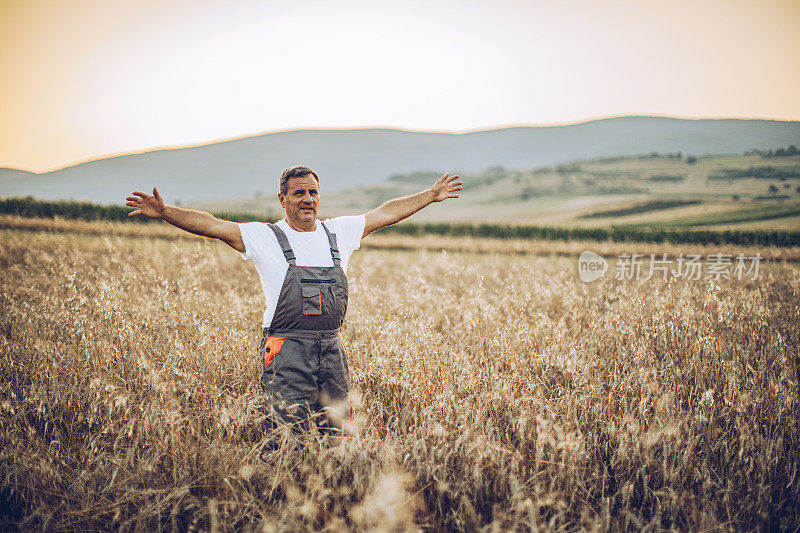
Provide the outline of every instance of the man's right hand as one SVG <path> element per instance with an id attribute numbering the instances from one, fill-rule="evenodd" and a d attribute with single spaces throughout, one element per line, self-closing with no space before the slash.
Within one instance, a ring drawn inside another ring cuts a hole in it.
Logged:
<path id="1" fill-rule="evenodd" d="M 230 221 L 218 219 L 209 213 L 166 204 L 155 186 L 152 195 L 138 191 L 134 192 L 126 198 L 126 206 L 137 208 L 128 214 L 131 216 L 143 215 L 150 218 L 158 218 L 172 225 L 191 233 L 221 240 L 239 252 L 245 253 L 245 247 L 238 224 Z"/>
<path id="2" fill-rule="evenodd" d="M 137 208 L 127 215 L 130 216 L 143 215 L 150 218 L 162 218 L 166 205 L 163 199 L 155 186 L 152 195 L 138 191 L 133 192 L 132 195 L 127 197 L 126 206 Z"/>

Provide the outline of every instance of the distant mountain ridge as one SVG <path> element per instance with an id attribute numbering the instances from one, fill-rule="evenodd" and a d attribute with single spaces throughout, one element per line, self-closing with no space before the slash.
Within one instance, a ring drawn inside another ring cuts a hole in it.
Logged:
<path id="1" fill-rule="evenodd" d="M 155 183 L 167 199 L 191 202 L 275 193 L 277 189 L 277 179 L 282 169 L 295 164 L 308 164 L 320 174 L 323 190 L 337 190 L 374 184 L 395 174 L 427 169 L 464 172 L 477 171 L 496 165 L 512 168 L 530 168 L 578 159 L 656 152 L 694 154 L 738 154 L 750 149 L 768 149 L 800 143 L 800 122 L 739 119 L 689 119 L 630 116 L 595 120 L 562 126 L 515 127 L 457 134 L 421 132 L 387 129 L 325 130 L 292 130 L 191 147 L 157 150 L 96 160 L 41 174 L 11 169 L 0 169 L 0 196 L 32 196 L 43 199 L 80 199 L 104 203 L 122 203 L 129 192 L 136 189 L 150 189 Z"/>

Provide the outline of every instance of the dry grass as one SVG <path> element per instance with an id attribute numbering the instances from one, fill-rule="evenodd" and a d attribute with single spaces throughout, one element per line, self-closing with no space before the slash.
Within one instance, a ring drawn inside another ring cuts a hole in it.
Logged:
<path id="1" fill-rule="evenodd" d="M 123 223 L 115 221 L 88 221 L 72 219 L 54 218 L 34 218 L 11 215 L 0 215 L 0 228 L 8 230 L 23 230 L 39 232 L 70 233 L 92 235 L 164 238 L 198 240 L 203 239 L 164 223 L 149 223 L 145 224 L 133 223 Z"/>
<path id="2" fill-rule="evenodd" d="M 621 254 L 656 254 L 660 258 L 662 253 L 668 253 L 667 257 L 674 259 L 681 253 L 705 256 L 716 253 L 730 254 L 734 257 L 741 253 L 748 257 L 755 256 L 758 252 L 767 261 L 800 263 L 800 247 L 751 246 L 650 243 L 575 241 L 515 240 L 462 237 L 447 237 L 431 235 L 411 237 L 386 233 L 376 233 L 363 240 L 362 247 L 378 249 L 408 251 L 418 250 L 496 254 L 563 256 L 579 256 L 584 250 L 590 250 L 603 256 L 612 259 Z"/>
<path id="3" fill-rule="evenodd" d="M 553 529 L 791 529 L 800 527 L 799 383 L 800 377 L 800 273 L 794 265 L 765 264 L 760 280 L 715 283 L 679 281 L 619 282 L 612 279 L 588 285 L 576 280 L 574 258 L 364 250 L 353 256 L 350 273 L 351 299 L 344 337 L 348 345 L 360 434 L 337 445 L 311 433 L 304 452 L 288 445 L 262 459 L 262 399 L 257 385 L 259 325 L 263 302 L 255 270 L 223 245 L 204 241 L 4 231 L 0 237 L 2 317 L 0 321 L 0 527 L 30 530 L 252 530 Z"/>

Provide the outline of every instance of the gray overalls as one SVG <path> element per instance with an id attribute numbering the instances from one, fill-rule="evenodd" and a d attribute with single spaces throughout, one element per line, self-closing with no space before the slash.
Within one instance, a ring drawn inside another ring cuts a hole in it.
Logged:
<path id="1" fill-rule="evenodd" d="M 328 237 L 333 261 L 333 267 L 298 266 L 285 233 L 276 225 L 268 224 L 275 234 L 289 266 L 283 282 L 274 316 L 269 327 L 264 329 L 258 357 L 263 363 L 261 385 L 265 394 L 268 428 L 273 429 L 279 424 L 292 424 L 295 430 L 306 428 L 311 417 L 315 418 L 324 411 L 326 415 L 320 425 L 341 430 L 343 420 L 352 416 L 348 400 L 349 374 L 346 350 L 339 334 L 347 308 L 348 291 L 346 276 L 341 266 L 336 236 L 322 223 Z"/>

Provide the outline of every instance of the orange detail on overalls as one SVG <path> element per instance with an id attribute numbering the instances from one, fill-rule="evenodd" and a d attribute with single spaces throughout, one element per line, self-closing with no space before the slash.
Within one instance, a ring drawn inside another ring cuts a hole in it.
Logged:
<path id="1" fill-rule="evenodd" d="M 265 345 L 264 358 L 264 367 L 266 369 L 280 351 L 285 341 L 285 337 L 279 337 L 271 336 L 267 338 Z"/>
<path id="2" fill-rule="evenodd" d="M 339 337 L 346 354 L 349 358 L 349 351 L 346 346 L 342 337 L 341 332 L 339 332 L 338 335 Z"/>

